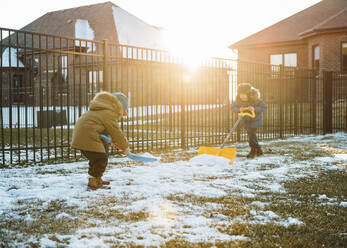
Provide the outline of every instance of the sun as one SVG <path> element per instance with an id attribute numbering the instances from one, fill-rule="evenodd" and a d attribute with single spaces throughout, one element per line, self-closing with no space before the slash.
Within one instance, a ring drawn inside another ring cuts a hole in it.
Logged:
<path id="1" fill-rule="evenodd" d="M 171 31 L 163 31 L 163 41 L 165 49 L 169 51 L 173 56 L 178 57 L 183 64 L 187 66 L 190 70 L 194 70 L 201 66 L 205 60 L 209 57 L 208 53 L 209 49 L 207 47 L 203 47 L 199 38 L 193 36 L 191 32 L 183 30 L 179 32 Z"/>

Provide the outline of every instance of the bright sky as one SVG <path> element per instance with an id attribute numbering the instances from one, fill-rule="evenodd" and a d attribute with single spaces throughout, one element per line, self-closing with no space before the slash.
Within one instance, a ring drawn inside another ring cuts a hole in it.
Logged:
<path id="1" fill-rule="evenodd" d="M 232 53 L 227 46 L 269 26 L 310 6 L 320 2 L 320 0 L 113 0 L 112 2 L 148 23 L 152 25 L 163 27 L 168 30 L 168 40 L 170 44 L 175 44 L 176 48 L 195 50 L 205 55 L 223 57 L 231 57 Z M 0 23 L 0 27 L 19 29 L 48 12 L 58 10 L 92 4 L 107 1 L 105 0 L 60 0 L 56 1 L 38 0 L 2 0 L 1 6 Z M 180 37 L 186 37 L 182 40 Z"/>

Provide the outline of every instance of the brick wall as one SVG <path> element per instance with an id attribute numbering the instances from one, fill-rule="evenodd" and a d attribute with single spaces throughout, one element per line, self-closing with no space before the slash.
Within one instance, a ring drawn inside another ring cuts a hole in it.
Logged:
<path id="1" fill-rule="evenodd" d="M 341 42 L 347 42 L 347 33 L 336 33 L 334 34 L 325 34 L 317 36 L 312 37 L 307 39 L 307 44 L 290 45 L 284 46 L 263 47 L 255 48 L 239 49 L 239 61 L 245 61 L 254 62 L 268 64 L 270 63 L 270 54 L 289 53 L 297 53 L 297 66 L 303 68 L 312 68 L 312 52 L 313 46 L 318 45 L 320 46 L 320 70 L 324 70 L 341 71 Z"/>
<path id="2" fill-rule="evenodd" d="M 291 45 L 271 47 L 264 47 L 245 49 L 239 49 L 238 53 L 239 59 L 240 61 L 255 62 L 259 63 L 270 64 L 270 55 L 275 54 L 296 53 L 297 55 L 297 66 L 300 67 L 308 67 L 308 56 L 307 45 L 303 44 L 299 44 L 301 45 Z"/>
<path id="3" fill-rule="evenodd" d="M 323 70 L 341 71 L 341 42 L 347 42 L 347 33 L 343 34 L 339 33 L 334 34 L 328 34 L 316 36 L 308 40 L 309 54 L 309 68 L 312 68 L 312 47 L 316 45 L 320 45 L 320 69 Z"/>

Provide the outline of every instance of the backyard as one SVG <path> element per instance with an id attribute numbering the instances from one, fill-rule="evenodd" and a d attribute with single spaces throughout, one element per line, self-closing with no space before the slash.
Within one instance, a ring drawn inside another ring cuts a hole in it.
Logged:
<path id="1" fill-rule="evenodd" d="M 5 167 L 0 172 L 0 246 L 9 247 L 346 247 L 347 241 L 347 172 L 347 133 L 342 133 L 315 136 L 311 135 L 299 136 L 282 140 L 262 141 L 265 156 L 250 160 L 245 157 L 249 149 L 246 143 L 232 144 L 238 147 L 238 156 L 232 166 L 225 158 L 206 155 L 197 156 L 197 149 L 171 151 L 144 155 L 158 157 L 160 161 L 147 164 L 131 161 L 126 158 L 113 156 L 103 178 L 111 181 L 111 188 L 94 191 L 87 190 L 87 173 L 88 165 L 86 161 L 71 163 Z"/>

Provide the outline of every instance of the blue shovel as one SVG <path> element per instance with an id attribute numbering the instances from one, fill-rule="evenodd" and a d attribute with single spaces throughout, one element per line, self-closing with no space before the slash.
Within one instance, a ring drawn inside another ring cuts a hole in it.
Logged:
<path id="1" fill-rule="evenodd" d="M 131 153 L 130 154 L 128 157 L 129 158 L 136 161 L 147 162 L 154 162 L 158 160 L 157 158 L 151 158 L 138 155 Z M 116 144 L 108 137 L 102 134 L 99 135 L 107 142 L 107 143 L 123 152 L 124 154 L 124 149 L 123 149 Z"/>

